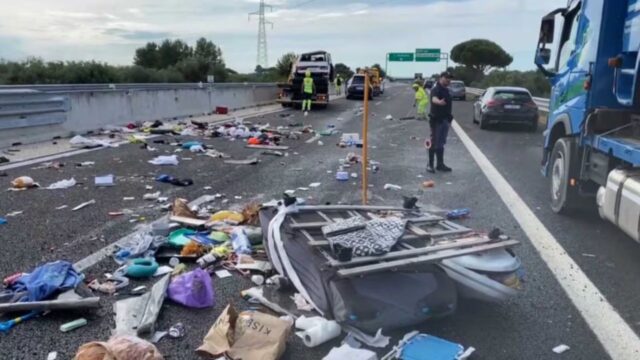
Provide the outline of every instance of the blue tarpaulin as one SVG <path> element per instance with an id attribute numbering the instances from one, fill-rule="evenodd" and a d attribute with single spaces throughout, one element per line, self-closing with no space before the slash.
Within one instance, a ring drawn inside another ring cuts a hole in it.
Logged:
<path id="1" fill-rule="evenodd" d="M 49 299 L 60 292 L 75 288 L 83 279 L 83 275 L 79 273 L 74 269 L 72 264 L 66 261 L 55 261 L 39 266 L 30 273 L 22 276 L 11 286 L 10 290 L 16 292 L 26 292 L 26 295 L 17 300 L 23 302 L 40 301 Z"/>

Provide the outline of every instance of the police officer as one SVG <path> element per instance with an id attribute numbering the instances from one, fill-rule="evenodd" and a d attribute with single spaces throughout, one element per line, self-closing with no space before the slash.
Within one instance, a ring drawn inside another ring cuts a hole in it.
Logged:
<path id="1" fill-rule="evenodd" d="M 303 94 L 302 111 L 304 111 L 306 116 L 311 109 L 312 101 L 313 94 L 315 90 L 315 87 L 313 79 L 311 76 L 311 71 L 307 70 L 305 74 L 305 78 L 303 80 L 303 86 L 302 90 Z"/>
<path id="2" fill-rule="evenodd" d="M 417 120 L 426 120 L 426 109 L 429 102 L 429 99 L 423 87 L 416 83 L 414 83 L 413 88 L 415 92 L 415 98 L 414 107 L 418 106 L 417 107 Z"/>
<path id="3" fill-rule="evenodd" d="M 448 87 L 453 76 L 448 72 L 442 72 L 436 84 L 432 89 L 430 93 L 431 99 L 431 105 L 429 119 L 431 133 L 430 138 L 430 144 L 428 152 L 429 156 L 429 163 L 427 168 L 427 172 L 434 173 L 437 171 L 446 172 L 453 170 L 444 164 L 444 148 L 451 123 L 453 119 L 452 112 L 452 102 L 450 93 Z M 437 157 L 437 164 L 434 168 L 434 157 Z"/>

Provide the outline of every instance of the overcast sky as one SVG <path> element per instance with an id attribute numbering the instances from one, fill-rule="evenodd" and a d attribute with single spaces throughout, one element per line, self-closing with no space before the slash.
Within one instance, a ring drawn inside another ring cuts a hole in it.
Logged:
<path id="1" fill-rule="evenodd" d="M 384 62 L 386 52 L 413 52 L 415 48 L 439 48 L 448 52 L 456 43 L 473 38 L 486 38 L 497 42 L 515 58 L 510 68 L 524 70 L 533 69 L 533 56 L 541 17 L 555 8 L 566 5 L 566 0 L 313 0 L 272 0 L 273 12 L 268 12 L 268 19 L 274 23 L 273 29 L 268 26 L 269 64 L 273 65 L 279 56 L 289 51 L 300 52 L 322 49 L 330 51 L 335 62 L 343 62 L 352 67 Z M 221 46 L 227 66 L 242 72 L 248 72 L 256 68 L 257 18 L 248 19 L 247 13 L 257 10 L 259 0 L 28 0 L 17 1 L 0 0 L 2 4 L 0 15 L 0 58 L 15 60 L 36 56 L 49 60 L 94 60 L 123 65 L 132 64 L 134 50 L 149 41 L 156 41 L 166 38 L 179 38 L 193 44 L 197 38 L 204 36 Z M 390 63 L 389 72 L 395 76 L 411 75 L 415 72 L 433 73 L 444 68 L 444 64 L 410 64 Z"/>

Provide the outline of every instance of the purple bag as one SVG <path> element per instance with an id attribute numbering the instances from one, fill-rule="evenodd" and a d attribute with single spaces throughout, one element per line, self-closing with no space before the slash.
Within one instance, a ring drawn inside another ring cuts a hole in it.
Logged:
<path id="1" fill-rule="evenodd" d="M 214 306 L 215 302 L 214 297 L 214 292 L 211 277 L 207 272 L 201 269 L 196 270 L 183 274 L 173 279 L 168 287 L 167 294 L 170 299 L 185 306 L 195 308 L 205 308 Z"/>

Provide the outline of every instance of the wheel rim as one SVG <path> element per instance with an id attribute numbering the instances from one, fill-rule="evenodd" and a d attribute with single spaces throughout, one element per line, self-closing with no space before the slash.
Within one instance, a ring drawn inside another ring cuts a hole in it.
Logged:
<path id="1" fill-rule="evenodd" d="M 552 196 L 555 201 L 560 200 L 562 188 L 564 180 L 564 172 L 565 166 L 564 168 L 565 161 L 563 153 L 558 153 L 553 165 L 552 174 Z"/>

